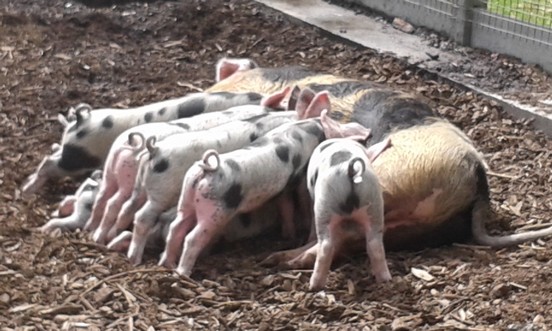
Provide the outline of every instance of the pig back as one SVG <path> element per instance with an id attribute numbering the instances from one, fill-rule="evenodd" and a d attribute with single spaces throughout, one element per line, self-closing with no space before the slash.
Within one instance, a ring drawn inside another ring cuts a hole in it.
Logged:
<path id="1" fill-rule="evenodd" d="M 448 122 L 433 119 L 426 124 L 392 132 L 390 136 L 393 146 L 384 152 L 373 162 L 373 167 L 380 181 L 385 203 L 386 240 L 407 243 L 409 239 L 418 238 L 425 232 L 429 232 L 451 220 L 471 207 L 476 197 L 478 181 L 477 170 L 482 167 L 483 160 L 467 136 L 460 130 Z M 470 221 L 463 220 L 468 226 Z"/>

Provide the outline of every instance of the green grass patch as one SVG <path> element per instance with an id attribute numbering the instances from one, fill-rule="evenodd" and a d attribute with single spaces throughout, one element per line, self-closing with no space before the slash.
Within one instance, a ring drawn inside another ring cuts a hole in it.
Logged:
<path id="1" fill-rule="evenodd" d="M 552 0 L 489 0 L 487 4 L 487 10 L 492 13 L 494 13 L 515 19 L 521 21 L 545 27 L 552 28 Z"/>

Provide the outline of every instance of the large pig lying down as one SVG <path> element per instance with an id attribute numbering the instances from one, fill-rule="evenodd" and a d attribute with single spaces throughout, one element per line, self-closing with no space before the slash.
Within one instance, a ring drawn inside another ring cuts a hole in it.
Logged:
<path id="1" fill-rule="evenodd" d="M 101 167 L 115 138 L 124 131 L 131 127 L 150 122 L 163 122 L 191 116 L 198 114 L 223 110 L 233 106 L 249 104 L 259 104 L 262 96 L 256 93 L 238 93 L 218 92 L 216 93 L 196 93 L 180 98 L 154 103 L 139 107 L 126 109 L 115 109 L 109 108 L 92 110 L 89 105 L 81 104 L 71 110 L 68 116 L 58 115 L 59 120 L 65 127 L 61 143 L 52 145 L 53 154 L 44 158 L 35 173 L 31 174 L 21 188 L 24 194 L 36 193 L 49 179 L 55 179 L 67 176 L 76 177 Z"/>
<path id="2" fill-rule="evenodd" d="M 385 204 L 385 242 L 387 248 L 418 248 L 466 240 L 471 236 L 476 243 L 496 247 L 512 245 L 546 236 L 552 235 L 552 227 L 536 231 L 502 236 L 491 236 L 487 234 L 484 224 L 491 214 L 488 186 L 483 159 L 470 140 L 461 130 L 436 115 L 425 101 L 413 96 L 378 84 L 318 73 L 303 67 L 264 68 L 260 67 L 245 68 L 225 65 L 233 59 L 224 59 L 216 69 L 223 72 L 221 80 L 207 90 L 212 92 L 221 91 L 269 93 L 289 84 L 296 84 L 301 88 L 308 87 L 314 90 L 324 89 L 329 91 L 332 101 L 331 117 L 344 123 L 353 121 L 371 129 L 372 137 L 366 144 L 370 146 L 390 136 L 394 147 L 387 150 L 374 162 L 373 166 L 382 186 Z M 310 243 L 302 248 L 273 255 L 266 262 L 287 264 L 296 267 L 313 266 L 315 254 L 306 254 L 306 250 L 314 244 Z M 364 247 L 363 236 L 359 235 L 359 247 Z"/>
<path id="3" fill-rule="evenodd" d="M 113 238 L 108 235 L 120 212 L 123 203 L 130 198 L 134 185 L 138 169 L 139 161 L 138 154 L 142 152 L 145 147 L 145 137 L 155 137 L 158 141 L 175 134 L 209 129 L 231 121 L 244 119 L 265 114 L 271 109 L 276 110 L 280 108 L 281 102 L 291 90 L 288 88 L 262 99 L 261 105 L 247 105 L 231 107 L 224 111 L 207 113 L 172 121 L 167 123 L 150 123 L 131 128 L 119 135 L 112 145 L 105 164 L 102 184 L 94 205 L 92 214 L 84 230 L 95 231 L 93 237 L 96 242 L 102 243 Z"/>
<path id="4" fill-rule="evenodd" d="M 137 180 L 141 183 L 148 200 L 135 215 L 133 237 L 128 252 L 128 256 L 132 263 L 136 264 L 140 263 L 149 232 L 160 213 L 176 205 L 181 186 L 173 183 L 181 183 L 189 167 L 208 149 L 216 149 L 221 152 L 227 152 L 244 147 L 269 131 L 283 124 L 296 120 L 298 116 L 308 116 L 309 112 L 313 107 L 307 102 L 301 103 L 307 105 L 306 110 L 297 108 L 297 111 L 279 112 L 262 115 L 245 120 L 232 122 L 209 130 L 170 136 L 156 145 L 150 143 L 148 147 L 150 157 L 141 167 L 140 176 Z M 327 100 L 327 93 L 321 92 L 315 96 L 311 91 L 301 93 L 299 100 L 307 99 L 312 101 L 313 106 L 319 104 L 318 100 Z"/>

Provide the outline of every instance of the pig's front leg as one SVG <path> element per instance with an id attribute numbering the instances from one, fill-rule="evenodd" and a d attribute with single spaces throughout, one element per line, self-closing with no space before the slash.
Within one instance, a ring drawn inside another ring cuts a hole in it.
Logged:
<path id="1" fill-rule="evenodd" d="M 302 246 L 294 249 L 286 250 L 278 252 L 271 254 L 261 262 L 261 265 L 272 266 L 289 266 L 291 261 L 293 261 L 297 259 L 301 259 L 304 255 L 303 254 L 307 253 L 311 248 L 315 247 L 316 241 L 317 240 L 313 240 Z M 314 263 L 314 259 L 312 259 L 312 264 L 306 268 L 311 268 Z"/>
<path id="2" fill-rule="evenodd" d="M 157 219 L 158 215 L 162 213 L 162 210 L 157 210 L 155 204 L 148 200 L 144 206 L 136 214 L 134 222 L 133 236 L 128 251 L 128 258 L 133 265 L 137 265 L 141 263 L 147 241 Z"/>
<path id="3" fill-rule="evenodd" d="M 229 221 L 236 213 L 229 214 L 224 210 L 219 207 L 217 202 L 206 198 L 201 195 L 196 201 L 196 214 L 197 224 L 190 233 L 186 236 L 182 253 L 176 272 L 181 275 L 189 276 L 198 257 L 209 245 L 220 233 L 227 225 Z"/>
<path id="4" fill-rule="evenodd" d="M 292 240 L 296 238 L 296 229 L 294 221 L 294 204 L 292 200 L 291 195 L 287 192 L 283 192 L 277 198 L 277 203 L 282 223 L 282 237 L 285 239 L 290 239 Z"/>
<path id="5" fill-rule="evenodd" d="M 77 201 L 77 197 L 75 195 L 71 195 L 66 197 L 61 201 L 59 206 L 54 216 L 57 217 L 66 217 L 74 213 L 75 209 L 75 205 Z"/>

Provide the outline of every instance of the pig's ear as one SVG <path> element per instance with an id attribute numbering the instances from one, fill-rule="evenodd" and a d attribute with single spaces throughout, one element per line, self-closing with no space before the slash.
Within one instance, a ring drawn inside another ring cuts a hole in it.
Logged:
<path id="1" fill-rule="evenodd" d="M 297 104 L 301 90 L 298 85 L 294 85 L 294 86 L 290 91 L 288 96 L 287 97 L 287 111 L 291 111 L 296 109 Z"/>
<path id="2" fill-rule="evenodd" d="M 250 59 L 242 59 L 222 58 L 217 62 L 216 69 L 216 83 L 227 78 L 237 72 L 237 71 L 251 69 L 258 67 L 257 63 Z"/>
<path id="3" fill-rule="evenodd" d="M 90 118 L 90 112 L 92 109 L 91 105 L 85 104 L 79 104 L 75 109 L 75 114 L 77 123 L 77 127 L 83 124 L 84 122 Z"/>
<path id="4" fill-rule="evenodd" d="M 98 182 L 102 179 L 103 171 L 98 169 L 93 172 L 92 173 L 90 176 L 94 181 Z"/>
<path id="5" fill-rule="evenodd" d="M 324 132 L 326 139 L 339 138 L 348 138 L 359 141 L 364 141 L 368 139 L 370 135 L 370 129 L 367 128 L 359 124 L 354 122 L 343 124 L 336 121 L 329 117 L 327 109 L 321 112 L 321 122 Z"/>
<path id="6" fill-rule="evenodd" d="M 261 101 L 261 106 L 262 106 L 274 109 L 286 109 L 286 102 L 287 104 L 286 96 L 290 93 L 291 89 L 290 86 L 286 87 L 282 90 L 274 93 L 268 96 L 263 98 Z"/>
<path id="7" fill-rule="evenodd" d="M 329 92 L 323 91 L 316 94 L 310 103 L 306 111 L 305 118 L 312 118 L 321 116 L 322 110 L 331 111 L 331 106 L 329 96 Z"/>
<path id="8" fill-rule="evenodd" d="M 58 116 L 57 118 L 59 123 L 63 125 L 65 127 L 67 127 L 69 123 L 69 122 L 65 116 L 63 114 L 59 113 L 58 112 Z"/>
<path id="9" fill-rule="evenodd" d="M 380 154 L 388 148 L 392 146 L 390 138 L 386 138 L 386 139 L 369 147 L 366 151 L 366 154 L 370 161 L 370 162 L 374 162 Z"/>
<path id="10" fill-rule="evenodd" d="M 298 115 L 298 119 L 304 119 L 308 118 L 306 116 L 308 108 L 311 103 L 316 95 L 315 92 L 308 88 L 304 88 L 304 89 L 300 91 L 296 104 L 295 110 L 297 111 Z"/>

